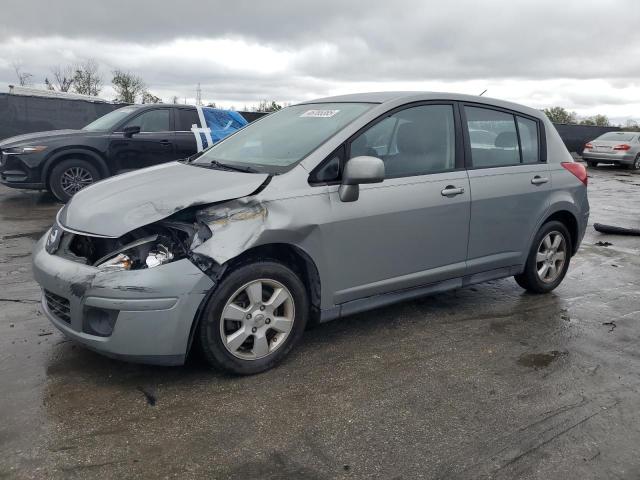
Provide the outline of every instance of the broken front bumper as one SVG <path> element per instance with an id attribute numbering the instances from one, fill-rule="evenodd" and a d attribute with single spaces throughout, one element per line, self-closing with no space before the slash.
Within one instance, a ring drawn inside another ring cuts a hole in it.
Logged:
<path id="1" fill-rule="evenodd" d="M 188 260 L 183 259 L 151 269 L 108 272 L 54 255 L 49 254 L 44 247 L 48 232 L 36 245 L 33 256 L 34 277 L 43 289 L 42 308 L 49 320 L 68 337 L 94 350 L 109 356 L 135 362 L 168 365 L 178 365 L 183 363 L 186 356 L 192 324 L 200 305 L 207 293 L 213 286 L 212 280 Z"/>

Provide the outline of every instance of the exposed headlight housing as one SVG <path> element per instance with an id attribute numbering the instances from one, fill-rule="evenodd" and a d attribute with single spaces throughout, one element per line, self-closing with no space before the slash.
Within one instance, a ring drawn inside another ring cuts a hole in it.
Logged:
<path id="1" fill-rule="evenodd" d="M 122 253 L 120 253 L 108 260 L 98 265 L 99 269 L 111 271 L 130 270 L 133 264 L 133 263 L 130 257 Z"/>
<path id="2" fill-rule="evenodd" d="M 6 155 L 16 155 L 36 153 L 44 151 L 48 146 L 37 145 L 33 146 L 29 145 L 30 146 L 24 146 L 5 148 L 1 150 Z"/>

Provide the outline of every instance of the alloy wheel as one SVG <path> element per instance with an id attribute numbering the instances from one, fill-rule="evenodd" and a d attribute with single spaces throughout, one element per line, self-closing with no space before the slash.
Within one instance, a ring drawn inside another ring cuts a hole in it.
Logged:
<path id="1" fill-rule="evenodd" d="M 542 240 L 538 248 L 536 256 L 536 269 L 538 277 L 542 282 L 549 283 L 553 283 L 561 274 L 566 262 L 567 250 L 566 239 L 559 231 L 551 231 Z"/>
<path id="2" fill-rule="evenodd" d="M 292 329 L 295 316 L 295 306 L 293 297 L 289 290 L 281 283 L 271 279 L 258 279 L 245 284 L 234 292 L 226 303 L 220 318 L 220 335 L 225 348 L 235 357 L 245 360 L 255 360 L 266 357 L 274 352 L 284 344 Z"/>
<path id="3" fill-rule="evenodd" d="M 82 167 L 75 166 L 69 168 L 62 173 L 60 183 L 64 192 L 72 196 L 80 190 L 93 183 L 94 181 L 93 177 L 90 171 Z"/>

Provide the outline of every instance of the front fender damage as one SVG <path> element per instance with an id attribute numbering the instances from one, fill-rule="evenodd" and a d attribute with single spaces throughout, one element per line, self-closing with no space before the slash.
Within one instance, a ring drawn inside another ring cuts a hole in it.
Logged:
<path id="1" fill-rule="evenodd" d="M 255 245 L 267 229 L 269 211 L 266 204 L 254 198 L 243 198 L 205 208 L 196 213 L 197 220 L 207 225 L 212 233 L 212 237 L 193 250 L 193 254 L 197 258 L 201 257 L 210 258 L 218 264 L 223 265 L 233 258 Z"/>

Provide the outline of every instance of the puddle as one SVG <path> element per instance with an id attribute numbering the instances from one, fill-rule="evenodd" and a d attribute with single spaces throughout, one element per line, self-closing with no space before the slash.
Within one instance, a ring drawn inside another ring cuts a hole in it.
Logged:
<path id="1" fill-rule="evenodd" d="M 562 352 L 555 350 L 550 352 L 544 353 L 534 353 L 522 354 L 519 358 L 517 362 L 520 365 L 525 367 L 537 369 L 544 368 L 548 366 L 555 360 L 560 356 L 567 354 L 569 352 Z"/>

